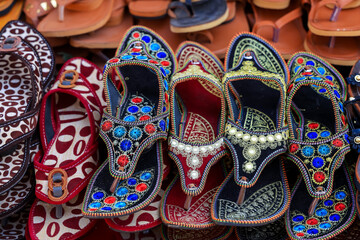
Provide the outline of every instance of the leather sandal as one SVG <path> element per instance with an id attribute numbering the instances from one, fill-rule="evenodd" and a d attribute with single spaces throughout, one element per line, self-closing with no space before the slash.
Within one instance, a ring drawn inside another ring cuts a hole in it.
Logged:
<path id="1" fill-rule="evenodd" d="M 25 0 L 24 8 L 23 10 L 26 16 L 27 23 L 28 22 L 32 24 L 32 25 L 37 26 L 39 22 L 39 19 L 47 14 L 52 10 L 56 8 L 57 8 L 58 5 L 56 0 Z"/>
<path id="2" fill-rule="evenodd" d="M 258 34 L 270 42 L 282 55 L 286 59 L 290 58 L 290 56 L 296 52 L 305 50 L 303 44 L 305 39 L 306 33 L 302 23 L 302 11 L 301 7 L 300 0 L 293 0 L 287 9 L 279 10 L 270 10 L 255 6 L 255 0 L 252 6 L 255 18 L 255 23 L 252 32 Z"/>
<path id="3" fill-rule="evenodd" d="M 167 43 L 152 30 L 139 26 L 134 26 L 128 30 L 119 46 L 116 56 L 108 61 L 105 68 L 103 78 L 106 91 L 107 107 L 104 113 L 101 125 L 101 136 L 107 146 L 108 157 L 92 178 L 88 187 L 82 211 L 85 216 L 93 218 L 111 218 L 134 213 L 149 205 L 157 195 L 160 190 L 163 173 L 163 167 L 162 146 L 167 137 L 169 107 L 168 92 L 168 82 L 176 67 L 176 62 L 173 53 Z"/>
<path id="4" fill-rule="evenodd" d="M 289 7 L 291 1 L 289 0 L 252 0 L 255 5 L 261 8 L 265 9 L 282 10 L 288 8 L 288 5 Z"/>
<path id="5" fill-rule="evenodd" d="M 354 188 L 346 166 L 341 166 L 335 173 L 334 189 L 326 198 L 319 200 L 312 213 L 308 213 L 309 206 L 312 205 L 312 196 L 308 195 L 307 187 L 303 179 L 299 178 L 292 192 L 292 202 L 290 207 L 286 214 L 285 219 L 286 229 L 291 239 L 300 240 L 298 239 L 320 240 L 331 239 L 345 230 L 352 224 L 356 217 L 355 200 Z"/>
<path id="6" fill-rule="evenodd" d="M 237 35 L 230 43 L 225 60 L 226 73 L 223 79 L 225 94 L 229 111 L 225 132 L 225 143 L 230 150 L 234 165 L 234 169 L 220 187 L 215 195 L 211 210 L 213 220 L 218 224 L 239 226 L 262 225 L 280 218 L 285 212 L 289 205 L 289 186 L 284 169 L 283 160 L 276 158 L 287 150 L 288 127 L 285 120 L 285 103 L 286 97 L 285 86 L 288 79 L 288 69 L 278 52 L 267 42 L 257 35 L 249 33 Z M 262 211 L 254 212 L 254 205 L 258 202 L 262 202 Z M 271 198 L 266 198 L 262 193 L 267 190 L 274 193 Z M 270 200 L 272 204 L 264 204 Z"/>
<path id="7" fill-rule="evenodd" d="M 319 199 L 327 198 L 332 192 L 334 181 L 334 172 L 342 164 L 345 154 L 350 151 L 350 146 L 348 140 L 348 125 L 345 118 L 343 103 L 346 96 L 345 82 L 341 75 L 329 64 L 319 57 L 309 53 L 296 53 L 288 62 L 291 78 L 288 89 L 287 115 L 290 132 L 288 152 L 288 156 L 300 169 L 310 196 L 314 198 L 313 204 L 308 212 L 313 212 L 314 208 Z"/>
<path id="8" fill-rule="evenodd" d="M 11 0 L 7 1 L 2 1 L 0 4 L 0 28 L 2 28 L 10 21 L 19 19 L 21 15 L 24 1 L 22 0 Z"/>
<path id="9" fill-rule="evenodd" d="M 129 0 L 128 4 L 128 8 L 131 15 L 138 18 L 154 19 L 161 18 L 165 17 L 167 14 L 168 7 L 171 1 L 169 0 Z"/>
<path id="10" fill-rule="evenodd" d="M 187 0 L 185 1 L 174 1 L 169 4 L 169 16 L 172 18 L 170 22 L 171 25 L 170 28 L 172 32 L 178 33 L 195 32 L 213 28 L 219 25 L 228 19 L 229 11 L 225 0 L 203 0 L 199 1 Z"/>
<path id="11" fill-rule="evenodd" d="M 222 240 L 229 239 L 233 231 L 233 228 L 225 226 L 222 226 L 216 225 L 212 227 L 204 229 L 193 229 L 195 230 L 176 228 L 166 227 L 163 223 L 162 228 L 161 235 L 162 239 L 167 240 L 194 240 L 203 239 Z"/>
<path id="12" fill-rule="evenodd" d="M 330 63 L 332 64 L 346 66 L 353 66 L 360 57 L 360 47 L 359 43 L 360 39 L 359 37 L 333 37 L 319 36 L 314 34 L 309 31 L 305 40 L 304 45 L 306 51 L 312 52 L 320 56 Z"/>
<path id="13" fill-rule="evenodd" d="M 356 0 L 311 0 L 311 8 L 309 13 L 308 22 L 308 26 L 310 31 L 315 34 L 321 36 L 360 36 L 360 28 L 359 24 L 357 24 L 360 18 L 360 1 Z"/>

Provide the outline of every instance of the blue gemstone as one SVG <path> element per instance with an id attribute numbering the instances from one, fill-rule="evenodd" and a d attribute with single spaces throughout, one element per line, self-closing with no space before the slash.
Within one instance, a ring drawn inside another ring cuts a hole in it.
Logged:
<path id="1" fill-rule="evenodd" d="M 306 64 L 307 65 L 315 66 L 314 65 L 316 64 L 314 62 L 310 60 L 311 61 L 307 61 Z"/>
<path id="2" fill-rule="evenodd" d="M 311 79 L 316 80 L 322 80 L 324 78 L 318 77 L 313 77 L 315 76 L 311 77 Z"/>
<path id="3" fill-rule="evenodd" d="M 312 165 L 316 168 L 320 168 L 324 165 L 324 161 L 323 159 L 319 157 L 315 157 L 312 162 Z"/>
<path id="4" fill-rule="evenodd" d="M 104 207 L 102 208 L 101 209 L 101 210 L 106 211 L 111 211 L 113 209 L 110 207 Z"/>
<path id="5" fill-rule="evenodd" d="M 101 203 L 99 202 L 94 202 L 90 204 L 89 203 L 89 208 L 100 208 L 101 207 Z"/>
<path id="6" fill-rule="evenodd" d="M 164 113 L 166 111 L 166 107 L 164 105 L 163 110 Z"/>
<path id="7" fill-rule="evenodd" d="M 295 82 L 299 81 L 304 80 L 307 78 L 305 77 L 300 77 L 299 79 L 298 77 L 295 81 Z"/>
<path id="8" fill-rule="evenodd" d="M 165 71 L 167 75 L 170 74 L 170 70 L 166 69 L 165 70 Z"/>
<path id="9" fill-rule="evenodd" d="M 325 69 L 321 67 L 317 68 L 318 72 L 322 75 L 326 74 L 325 73 Z"/>
<path id="10" fill-rule="evenodd" d="M 333 201 L 331 200 L 326 200 L 324 203 L 325 206 L 329 206 L 328 207 L 333 205 Z"/>
<path id="11" fill-rule="evenodd" d="M 153 175 L 149 172 L 145 172 L 141 174 L 140 178 L 142 181 L 146 181 L 150 179 L 152 176 Z"/>
<path id="12" fill-rule="evenodd" d="M 328 210 L 324 209 L 325 208 L 321 208 L 317 210 L 315 211 L 317 212 L 315 212 L 318 217 L 323 217 L 327 215 L 328 214 Z"/>
<path id="13" fill-rule="evenodd" d="M 141 39 L 145 42 L 148 43 L 152 40 L 151 39 L 150 37 L 145 35 L 145 37 L 144 35 Z"/>
<path id="14" fill-rule="evenodd" d="M 164 87 L 167 92 L 168 90 L 168 84 L 167 80 L 164 80 Z"/>
<path id="15" fill-rule="evenodd" d="M 303 225 L 296 225 L 298 226 L 294 226 L 293 230 L 297 232 L 301 232 L 307 228 Z"/>
<path id="16" fill-rule="evenodd" d="M 141 111 L 144 113 L 148 113 L 151 112 L 152 108 L 153 107 L 147 106 L 143 106 L 145 107 L 142 107 Z"/>
<path id="17" fill-rule="evenodd" d="M 339 106 L 341 111 L 344 112 L 343 105 L 341 102 L 339 102 Z"/>
<path id="18" fill-rule="evenodd" d="M 129 178 L 128 181 L 128 185 L 132 186 L 136 184 L 137 182 L 137 180 L 133 178 Z"/>
<path id="19" fill-rule="evenodd" d="M 315 132 L 311 132 L 307 133 L 308 138 L 313 139 L 314 139 L 318 138 L 318 134 Z"/>
<path id="20" fill-rule="evenodd" d="M 159 52 L 155 55 L 159 58 L 161 58 L 161 59 L 166 57 L 168 55 L 164 52 Z"/>
<path id="21" fill-rule="evenodd" d="M 102 192 L 97 192 L 93 194 L 92 197 L 94 200 L 98 200 L 103 198 L 104 197 L 104 193 Z"/>
<path id="22" fill-rule="evenodd" d="M 160 67 L 160 71 L 161 70 L 163 75 L 166 76 L 167 76 L 166 72 L 163 67 Z"/>
<path id="23" fill-rule="evenodd" d="M 326 76 L 327 79 L 331 81 L 333 80 L 333 77 L 331 76 Z"/>
<path id="24" fill-rule="evenodd" d="M 131 52 L 131 55 L 138 56 L 141 54 L 137 52 L 133 52 L 132 54 Z"/>
<path id="25" fill-rule="evenodd" d="M 128 107 L 128 112 L 133 113 L 137 113 L 139 110 L 140 109 L 136 106 L 132 106 Z"/>
<path id="26" fill-rule="evenodd" d="M 337 98 L 340 98 L 340 95 L 338 91 L 334 90 L 334 94 L 335 94 Z"/>
<path id="27" fill-rule="evenodd" d="M 304 219 L 305 218 L 301 215 L 296 215 L 295 218 L 294 216 L 292 220 L 295 222 L 302 222 Z"/>
<path id="28" fill-rule="evenodd" d="M 327 92 L 327 90 L 323 88 L 321 89 L 319 89 L 320 94 L 321 93 L 323 93 Z"/>
<path id="29" fill-rule="evenodd" d="M 318 152 L 323 155 L 328 155 L 331 151 L 330 147 L 327 145 L 320 145 L 318 149 Z"/>
<path id="30" fill-rule="evenodd" d="M 159 122 L 159 126 L 163 132 L 164 131 L 166 130 L 166 124 L 164 120 L 162 120 Z"/>
<path id="31" fill-rule="evenodd" d="M 125 121 L 129 122 L 133 122 L 137 120 L 136 119 L 135 116 L 129 115 L 125 117 L 124 120 Z"/>
<path id="32" fill-rule="evenodd" d="M 131 201 L 135 201 L 139 198 L 137 194 L 130 194 L 127 198 L 127 200 Z"/>
<path id="33" fill-rule="evenodd" d="M 344 136 L 346 141 L 348 142 L 346 143 L 350 143 L 350 142 L 348 134 L 346 134 Z"/>
<path id="34" fill-rule="evenodd" d="M 142 131 L 138 128 L 135 128 L 131 129 L 129 133 L 130 137 L 134 139 L 134 140 L 138 140 L 142 135 Z"/>
<path id="35" fill-rule="evenodd" d="M 322 223 L 318 226 L 322 229 L 327 229 L 331 228 L 331 224 L 329 223 Z"/>
<path id="36" fill-rule="evenodd" d="M 120 138 L 124 136 L 126 132 L 126 129 L 124 127 L 120 126 L 115 128 L 113 133 L 115 137 Z"/>
<path id="37" fill-rule="evenodd" d="M 337 200 L 344 200 L 346 198 L 347 194 L 343 191 L 338 191 L 340 192 L 336 192 L 335 197 Z"/>
<path id="38" fill-rule="evenodd" d="M 129 60 L 133 58 L 133 56 L 129 55 L 125 55 L 120 58 L 123 60 Z"/>
<path id="39" fill-rule="evenodd" d="M 295 73 L 299 70 L 300 66 L 296 66 L 294 70 Z"/>
<path id="40" fill-rule="evenodd" d="M 120 147 L 122 151 L 127 151 L 131 149 L 132 143 L 130 140 L 126 139 L 125 138 L 122 142 L 121 140 Z"/>
<path id="41" fill-rule="evenodd" d="M 115 208 L 122 208 L 126 207 L 127 204 L 124 202 L 118 202 L 115 204 Z"/>
<path id="42" fill-rule="evenodd" d="M 329 219 L 332 221 L 339 221 L 340 219 L 340 215 L 338 214 L 334 214 L 330 215 Z"/>
<path id="43" fill-rule="evenodd" d="M 116 192 L 116 195 L 119 196 L 123 196 L 127 194 L 128 193 L 128 189 L 124 187 L 120 187 Z"/>
<path id="44" fill-rule="evenodd" d="M 150 45 L 150 49 L 153 51 L 158 51 L 159 50 L 161 46 L 157 43 L 153 43 Z"/>
<path id="45" fill-rule="evenodd" d="M 314 228 L 312 229 L 308 229 L 307 232 L 308 234 L 315 235 L 319 233 L 319 230 Z"/>
<path id="46" fill-rule="evenodd" d="M 311 157 L 314 153 L 314 149 L 312 147 L 306 146 L 302 149 L 302 151 L 303 155 L 307 157 Z"/>
<path id="47" fill-rule="evenodd" d="M 136 59 L 139 60 L 146 60 L 149 58 L 146 56 L 137 56 Z"/>
<path id="48" fill-rule="evenodd" d="M 330 132 L 328 131 L 325 131 L 321 132 L 320 136 L 324 138 L 329 137 L 330 136 Z"/>

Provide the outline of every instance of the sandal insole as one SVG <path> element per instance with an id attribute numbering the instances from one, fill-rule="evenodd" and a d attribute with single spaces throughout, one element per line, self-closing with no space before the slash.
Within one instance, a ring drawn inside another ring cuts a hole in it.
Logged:
<path id="1" fill-rule="evenodd" d="M 45 154 L 43 162 L 44 165 L 56 168 L 69 164 L 74 161 L 86 151 L 86 146 L 90 139 L 91 135 L 90 123 L 84 106 L 78 98 L 65 94 L 59 93 L 55 95 L 53 102 L 53 112 L 55 119 L 53 119 L 53 126 L 56 132 L 54 136 L 48 151 Z"/>
<path id="2" fill-rule="evenodd" d="M 27 110 L 32 94 L 31 76 L 28 68 L 20 59 L 13 58 L 9 55 L 4 55 L 0 62 L 1 67 L 0 76 L 0 122 L 4 122 L 18 117 L 22 115 Z"/>

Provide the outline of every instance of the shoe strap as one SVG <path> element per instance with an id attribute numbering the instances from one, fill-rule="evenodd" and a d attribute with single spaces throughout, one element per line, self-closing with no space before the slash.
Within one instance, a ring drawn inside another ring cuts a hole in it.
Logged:
<path id="1" fill-rule="evenodd" d="M 149 148 L 157 141 L 161 139 L 166 141 L 167 135 L 167 124 L 166 119 L 170 113 L 166 112 L 144 121 L 127 122 L 114 117 L 105 111 L 102 120 L 100 134 L 106 145 L 108 150 L 110 161 L 109 167 L 111 175 L 115 178 L 121 179 L 125 179 L 131 176 L 135 170 L 137 162 L 140 157 L 142 152 Z"/>

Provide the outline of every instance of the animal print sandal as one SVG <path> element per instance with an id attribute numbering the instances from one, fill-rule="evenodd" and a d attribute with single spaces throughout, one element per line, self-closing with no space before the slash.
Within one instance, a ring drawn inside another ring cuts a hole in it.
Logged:
<path id="1" fill-rule="evenodd" d="M 35 158 L 34 162 L 36 177 L 36 196 L 43 201 L 53 204 L 61 204 L 66 202 L 78 195 L 81 190 L 87 186 L 88 182 L 95 171 L 97 167 L 98 159 L 98 139 L 99 127 L 104 106 L 102 78 L 101 70 L 97 66 L 85 59 L 79 58 L 73 58 L 66 62 L 61 69 L 55 83 L 49 92 L 45 95 L 41 105 L 40 120 L 40 135 L 42 146 L 44 150 L 43 154 L 39 152 Z"/>
<path id="2" fill-rule="evenodd" d="M 301 52 L 292 56 L 288 63 L 291 77 L 288 89 L 287 110 L 286 108 L 290 131 L 288 156 L 299 168 L 304 178 L 305 183 L 310 195 L 314 198 L 314 204 L 311 211 L 313 210 L 318 200 L 323 198 L 327 198 L 332 192 L 334 180 L 334 172 L 342 163 L 344 159 L 344 155 L 350 151 L 350 146 L 348 140 L 348 126 L 345 117 L 343 102 L 346 97 L 346 91 L 345 82 L 341 75 L 329 64 L 322 59 L 310 53 Z"/>
<path id="3" fill-rule="evenodd" d="M 20 181 L 24 175 L 28 167 L 30 160 L 29 153 L 31 142 L 31 138 L 36 129 L 43 89 L 52 79 L 54 63 L 53 54 L 48 44 L 41 34 L 30 26 L 19 21 L 10 22 L 0 31 L 2 71 L 0 75 L 1 81 L 0 91 L 2 95 L 0 102 L 0 126 L 2 134 L 0 141 L 0 150 L 1 160 L 0 164 L 4 166 L 0 172 L 0 194 L 10 189 Z M 42 55 L 46 55 L 45 60 Z"/>
<path id="4" fill-rule="evenodd" d="M 163 141 L 167 138 L 169 107 L 168 92 L 168 83 L 176 66 L 176 61 L 170 48 L 164 40 L 154 32 L 144 27 L 134 26 L 126 33 L 115 57 L 107 62 L 104 72 L 105 93 L 107 101 L 107 108 L 104 113 L 101 125 L 101 136 L 107 146 L 108 158 L 98 170 L 90 181 L 83 207 L 83 214 L 88 217 L 111 218 L 131 214 L 142 209 L 152 202 L 160 190 L 163 177 L 162 150 Z"/>

